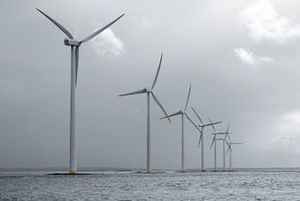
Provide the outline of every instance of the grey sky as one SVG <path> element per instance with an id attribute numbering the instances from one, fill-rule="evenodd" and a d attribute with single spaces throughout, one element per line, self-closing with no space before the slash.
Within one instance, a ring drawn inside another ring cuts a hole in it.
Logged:
<path id="1" fill-rule="evenodd" d="M 2 0 L 0 4 L 1 43 L 0 50 L 0 129 L 0 167 L 34 167 L 67 166 L 69 139 L 68 131 L 70 55 L 69 49 L 63 45 L 64 36 L 56 27 L 35 11 L 37 6 L 68 28 L 76 38 L 81 39 L 85 37 L 98 27 L 105 24 L 124 12 L 126 16 L 118 22 L 108 31 L 81 47 L 77 93 L 78 166 L 131 167 L 145 167 L 146 159 L 146 95 L 119 98 L 116 94 L 151 86 L 159 60 L 160 52 L 164 51 L 164 60 L 155 90 L 160 101 L 170 114 L 184 107 L 189 83 L 192 83 L 191 106 L 196 107 L 202 116 L 231 123 L 232 139 L 243 142 L 244 146 L 234 147 L 234 165 L 240 167 L 275 167 L 300 166 L 299 158 L 300 154 L 300 107 L 299 62 L 300 17 L 298 10 L 300 2 L 293 0 L 279 0 L 179 1 L 102 1 L 95 0 L 81 1 L 77 0 L 61 1 L 33 1 Z M 167 121 L 159 121 L 162 114 L 158 107 L 152 103 L 152 160 L 153 168 L 180 168 L 180 121 L 177 117 L 170 126 Z M 200 151 L 197 147 L 198 133 L 192 126 L 186 123 L 186 168 L 195 168 L 200 166 Z M 208 128 L 206 135 L 206 158 L 208 166 L 212 166 L 212 151 L 208 150 L 211 138 Z M 218 126 L 219 130 L 225 129 L 226 125 Z M 189 109 L 190 116 L 196 121 L 195 117 Z"/>

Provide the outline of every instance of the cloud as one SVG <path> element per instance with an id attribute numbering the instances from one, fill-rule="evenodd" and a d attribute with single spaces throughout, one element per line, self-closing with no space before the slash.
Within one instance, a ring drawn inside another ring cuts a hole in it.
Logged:
<path id="1" fill-rule="evenodd" d="M 262 0 L 250 5 L 240 12 L 240 19 L 241 25 L 247 27 L 249 36 L 254 40 L 258 42 L 264 40 L 279 42 L 284 42 L 292 40 L 300 37 L 300 25 L 296 24 L 292 24 L 291 20 L 288 18 L 280 15 L 270 2 L 266 0 Z"/>
<path id="2" fill-rule="evenodd" d="M 92 48 L 100 55 L 107 55 L 120 56 L 125 51 L 123 42 L 115 35 L 111 28 L 108 28 L 91 41 Z M 99 25 L 96 27 L 100 27 Z"/>
<path id="3" fill-rule="evenodd" d="M 286 114 L 284 114 L 281 118 L 281 123 L 278 128 L 278 130 L 282 133 L 286 133 L 291 131 L 295 131 L 300 132 L 300 112 L 296 112 L 298 111 Z"/>
<path id="4" fill-rule="evenodd" d="M 249 65 L 255 66 L 258 65 L 265 63 L 269 63 L 274 61 L 275 60 L 267 56 L 259 56 L 255 54 L 249 50 L 247 50 L 243 48 L 237 48 L 233 50 L 235 54 L 240 60 Z"/>

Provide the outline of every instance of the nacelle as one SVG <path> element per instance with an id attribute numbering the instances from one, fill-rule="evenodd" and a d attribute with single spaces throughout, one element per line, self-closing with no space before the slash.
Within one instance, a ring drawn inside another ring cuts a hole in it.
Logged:
<path id="1" fill-rule="evenodd" d="M 80 45 L 79 41 L 74 40 L 70 39 L 65 39 L 64 42 L 65 45 L 68 46 L 79 46 Z"/>

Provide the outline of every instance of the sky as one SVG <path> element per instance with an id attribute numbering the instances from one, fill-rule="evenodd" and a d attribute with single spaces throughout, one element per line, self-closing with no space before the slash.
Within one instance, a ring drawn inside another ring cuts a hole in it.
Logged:
<path id="1" fill-rule="evenodd" d="M 124 13 L 125 17 L 116 23 L 112 27 L 82 46 L 80 51 L 78 84 L 76 90 L 76 127 L 78 158 L 78 167 L 109 167 L 146 168 L 146 94 L 119 98 L 118 94 L 151 86 L 156 72 L 161 51 L 164 55 L 161 70 L 154 90 L 158 98 L 169 114 L 183 109 L 190 82 L 192 89 L 188 113 L 196 123 L 197 119 L 190 107 L 194 106 L 205 121 L 210 118 L 214 121 L 225 121 L 216 127 L 218 131 L 224 131 L 230 122 L 232 141 L 244 143 L 233 147 L 233 167 L 300 167 L 300 87 L 299 83 L 300 73 L 298 52 L 300 52 L 300 15 L 297 9 L 300 5 L 297 0 L 230 0 L 226 1 L 208 0 L 173 1 L 169 0 L 137 1 L 132 0 L 120 1 L 96 0 L 29 0 L 25 1 L 9 0 L 2 0 L 0 4 L 1 43 L 0 48 L 0 167 L 67 167 L 69 159 L 69 132 L 70 49 L 63 44 L 65 35 L 34 9 L 38 7 L 62 24 L 79 40 Z M 181 123 L 179 117 L 172 118 L 172 124 L 158 119 L 164 115 L 152 100 L 151 105 L 151 134 L 152 168 L 180 169 L 181 147 Z M 200 150 L 197 146 L 199 132 L 187 121 L 185 127 L 185 146 L 186 168 L 200 168 Z M 213 167 L 213 152 L 209 148 L 212 137 L 212 128 L 206 128 L 205 133 L 205 157 L 206 167 Z M 218 166 L 222 165 L 221 142 L 218 146 Z"/>

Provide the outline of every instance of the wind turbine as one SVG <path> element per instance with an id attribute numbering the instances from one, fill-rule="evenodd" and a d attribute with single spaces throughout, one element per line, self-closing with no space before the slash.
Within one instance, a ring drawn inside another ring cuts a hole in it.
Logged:
<path id="1" fill-rule="evenodd" d="M 39 9 L 37 7 L 37 11 L 41 13 L 43 15 L 49 20 L 65 34 L 68 38 L 64 39 L 64 44 L 71 47 L 71 69 L 70 98 L 70 157 L 69 170 L 69 174 L 76 174 L 77 172 L 77 156 L 76 147 L 75 124 L 75 89 L 77 82 L 77 77 L 79 58 L 79 48 L 83 43 L 87 42 L 105 30 L 125 15 L 123 14 L 121 15 L 117 18 L 105 26 L 97 30 L 93 33 L 89 35 L 85 38 L 84 39 L 79 41 L 74 39 L 74 38 L 70 32 L 55 20 L 49 16 Z"/>
<path id="2" fill-rule="evenodd" d="M 183 172 L 185 171 L 184 160 L 184 117 L 186 117 L 190 122 L 201 134 L 202 137 L 202 133 L 198 126 L 195 124 L 187 114 L 186 111 L 188 106 L 191 90 L 191 85 L 190 83 L 189 89 L 185 106 L 183 110 L 180 110 L 177 112 L 161 118 L 162 119 L 171 117 L 179 115 L 181 115 L 182 132 L 181 139 L 181 171 Z"/>
<path id="3" fill-rule="evenodd" d="M 230 127 L 230 123 L 229 125 L 228 123 L 227 130 L 223 132 L 215 132 L 212 134 L 225 135 L 223 138 L 217 140 L 222 140 L 223 146 L 223 168 L 224 172 L 226 170 L 225 157 L 225 143 L 227 142 L 226 139 L 228 138 L 230 141 L 230 135 L 229 137 L 230 132 L 229 131 Z"/>
<path id="4" fill-rule="evenodd" d="M 157 104 L 165 115 L 168 116 L 167 112 L 165 110 L 158 100 L 153 91 L 154 88 L 157 81 L 157 80 L 160 70 L 162 62 L 163 54 L 162 52 L 161 55 L 157 71 L 152 85 L 151 88 L 145 88 L 135 91 L 128 93 L 118 95 L 121 96 L 126 96 L 131 95 L 142 94 L 146 93 L 147 95 L 147 173 L 150 173 L 151 171 L 151 147 L 150 142 L 151 144 L 150 133 L 150 93 L 152 97 Z M 171 123 L 170 119 L 168 117 L 169 122 Z"/>
<path id="5" fill-rule="evenodd" d="M 217 141 L 223 141 L 224 143 L 224 138 L 220 137 L 216 137 L 215 139 L 215 143 L 216 145 Z M 224 159 L 226 158 L 223 158 L 223 161 L 226 161 Z"/>
<path id="6" fill-rule="evenodd" d="M 212 136 L 213 134 L 213 138 L 210 148 L 211 149 L 214 144 L 214 171 L 217 171 L 217 148 L 216 139 L 216 135 L 220 134 L 216 131 L 216 130 L 214 126 L 215 125 L 212 125 L 213 131 Z M 209 118 L 209 122 L 212 123 L 212 122 Z"/>
<path id="7" fill-rule="evenodd" d="M 222 123 L 222 121 L 212 122 L 204 124 L 201 118 L 193 107 L 191 107 L 195 114 L 199 120 L 201 124 L 199 125 L 198 125 L 201 129 L 201 135 L 199 136 L 198 147 L 200 146 L 200 141 L 201 143 L 201 170 L 204 171 L 204 128 L 210 126 L 215 125 L 221 123 Z"/>
<path id="8" fill-rule="evenodd" d="M 228 146 L 227 152 L 230 151 L 230 170 L 232 170 L 232 145 L 240 145 L 244 143 L 234 142 L 230 142 L 226 141 L 226 142 Z"/>

